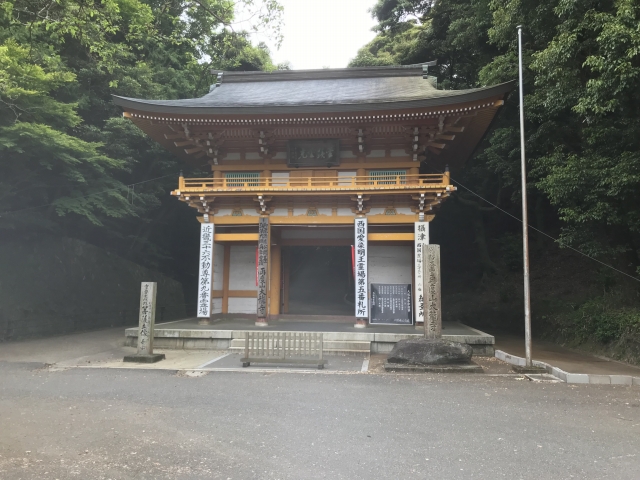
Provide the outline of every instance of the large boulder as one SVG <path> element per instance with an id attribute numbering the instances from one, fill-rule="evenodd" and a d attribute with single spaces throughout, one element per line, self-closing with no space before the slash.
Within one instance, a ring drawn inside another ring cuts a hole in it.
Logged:
<path id="1" fill-rule="evenodd" d="M 392 364 L 401 364 L 421 366 L 426 365 L 461 365 L 470 363 L 473 351 L 469 345 L 437 339 L 417 338 L 419 339 L 408 339 L 399 341 L 390 353 L 387 359 L 387 363 Z"/>

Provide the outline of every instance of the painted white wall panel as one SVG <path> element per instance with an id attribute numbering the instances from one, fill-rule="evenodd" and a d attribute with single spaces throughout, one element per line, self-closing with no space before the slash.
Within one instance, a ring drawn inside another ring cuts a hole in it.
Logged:
<path id="1" fill-rule="evenodd" d="M 221 244 L 214 244 L 213 250 L 214 256 L 213 286 L 213 290 L 223 290 L 223 281 L 224 259 L 224 246 Z"/>
<path id="2" fill-rule="evenodd" d="M 385 210 L 385 208 L 381 208 L 375 207 L 376 208 L 371 208 L 369 212 L 369 215 L 375 215 L 384 214 Z"/>
<path id="3" fill-rule="evenodd" d="M 240 160 L 240 153 L 238 152 L 233 152 L 227 154 L 224 159 L 227 160 Z"/>
<path id="4" fill-rule="evenodd" d="M 406 157 L 411 156 L 403 149 L 392 149 L 390 152 L 390 156 L 393 157 Z"/>
<path id="5" fill-rule="evenodd" d="M 368 256 L 369 282 L 374 283 L 397 284 L 412 284 L 412 246 L 378 246 L 370 243 Z"/>
<path id="6" fill-rule="evenodd" d="M 212 299 L 212 314 L 222 313 L 222 299 L 220 298 L 216 298 Z"/>
<path id="7" fill-rule="evenodd" d="M 338 216 L 346 216 L 353 217 L 355 216 L 351 209 L 349 208 L 338 208 L 337 211 Z"/>
<path id="8" fill-rule="evenodd" d="M 288 172 L 272 172 L 272 185 L 275 186 L 286 186 L 288 179 L 289 181 L 290 173 Z"/>
<path id="9" fill-rule="evenodd" d="M 288 209 L 286 208 L 275 208 L 272 214 L 274 216 L 288 216 Z"/>
<path id="10" fill-rule="evenodd" d="M 330 208 L 318 208 L 318 214 L 320 215 L 324 215 L 331 216 L 332 214 L 332 209 Z"/>
<path id="11" fill-rule="evenodd" d="M 407 207 L 399 207 L 401 208 L 396 208 L 397 215 L 398 214 L 403 214 L 410 215 L 415 213 L 413 212 L 412 212 L 411 208 Z"/>
<path id="12" fill-rule="evenodd" d="M 245 155 L 245 159 L 248 160 L 260 160 L 261 158 L 260 154 L 257 152 L 246 152 Z"/>
<path id="13" fill-rule="evenodd" d="M 372 150 L 369 155 L 366 156 L 369 158 L 376 158 L 385 157 L 385 150 Z"/>
<path id="14" fill-rule="evenodd" d="M 218 216 L 230 216 L 232 213 L 232 209 L 224 208 L 220 209 L 217 210 L 219 211 L 215 214 Z M 214 224 L 215 222 L 215 215 L 214 217 Z"/>
<path id="15" fill-rule="evenodd" d="M 356 158 L 352 151 L 348 150 L 343 150 L 345 151 L 340 151 L 340 158 Z"/>
<path id="16" fill-rule="evenodd" d="M 293 211 L 293 215 L 295 216 L 306 215 L 308 210 L 308 208 L 298 208 L 294 207 Z"/>
<path id="17" fill-rule="evenodd" d="M 287 152 L 281 151 L 279 152 L 277 152 L 275 156 L 271 157 L 274 159 L 286 159 L 287 157 Z"/>
<path id="18" fill-rule="evenodd" d="M 243 313 L 256 315 L 257 311 L 257 298 L 236 298 L 230 297 L 228 303 L 228 313 Z"/>
<path id="19" fill-rule="evenodd" d="M 230 248 L 230 263 L 229 290 L 256 290 L 256 265 L 255 261 L 256 253 L 256 245 L 232 245 Z M 256 307 L 254 304 L 254 314 Z M 256 300 L 253 299 L 255 305 Z"/>

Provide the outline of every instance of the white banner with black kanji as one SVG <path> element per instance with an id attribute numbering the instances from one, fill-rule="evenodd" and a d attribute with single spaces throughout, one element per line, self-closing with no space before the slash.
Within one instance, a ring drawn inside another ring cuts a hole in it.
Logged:
<path id="1" fill-rule="evenodd" d="M 367 234 L 368 236 L 368 226 L 366 218 L 356 218 L 355 221 L 355 298 L 355 314 L 356 318 L 369 318 L 368 288 L 368 267 L 367 263 L 368 243 Z"/>
<path id="2" fill-rule="evenodd" d="M 201 223 L 200 249 L 199 264 L 198 297 L 197 318 L 209 318 L 211 311 L 211 293 L 213 274 L 213 254 L 214 232 L 214 225 L 210 223 Z"/>
<path id="3" fill-rule="evenodd" d="M 423 264 L 423 245 L 429 244 L 429 222 L 415 222 L 414 233 L 415 285 L 414 292 L 415 306 L 414 310 L 415 314 L 415 323 L 424 323 L 424 293 Z"/>

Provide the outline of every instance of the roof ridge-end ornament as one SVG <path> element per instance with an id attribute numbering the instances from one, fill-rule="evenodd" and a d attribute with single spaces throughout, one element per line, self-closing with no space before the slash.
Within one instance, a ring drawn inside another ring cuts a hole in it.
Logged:
<path id="1" fill-rule="evenodd" d="M 211 93 L 215 88 L 220 86 L 222 82 L 224 72 L 223 71 L 219 71 L 215 72 L 217 74 L 216 83 L 217 84 L 214 84 L 210 85 L 209 93 Z"/>
<path id="2" fill-rule="evenodd" d="M 432 60 L 434 61 L 427 62 L 422 64 L 423 78 L 424 79 L 430 81 L 433 86 L 433 87 L 437 89 L 437 77 L 428 75 L 428 69 L 430 66 L 432 67 L 437 65 L 437 60 Z"/>

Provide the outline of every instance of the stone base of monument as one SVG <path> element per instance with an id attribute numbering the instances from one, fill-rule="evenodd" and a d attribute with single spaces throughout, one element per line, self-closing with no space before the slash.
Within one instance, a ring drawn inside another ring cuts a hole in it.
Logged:
<path id="1" fill-rule="evenodd" d="M 385 370 L 392 371 L 429 372 L 444 373 L 482 373 L 482 368 L 471 362 L 473 351 L 470 345 L 438 339 L 419 338 L 402 340 L 398 342 L 390 353 L 384 366 Z"/>
<path id="2" fill-rule="evenodd" d="M 165 359 L 165 354 L 135 354 L 133 355 L 129 355 L 125 356 L 123 360 L 124 362 L 147 363 L 155 363 Z"/>

